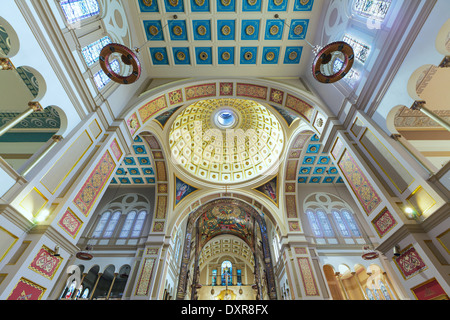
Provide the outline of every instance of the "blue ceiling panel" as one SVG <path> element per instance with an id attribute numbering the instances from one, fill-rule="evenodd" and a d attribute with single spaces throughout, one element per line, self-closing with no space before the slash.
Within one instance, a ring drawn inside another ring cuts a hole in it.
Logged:
<path id="1" fill-rule="evenodd" d="M 198 41 L 199 40 L 211 40 L 211 24 L 210 20 L 193 20 L 192 24 L 193 28 L 194 40 Z"/>
<path id="2" fill-rule="evenodd" d="M 235 12 L 236 10 L 236 5 L 235 0 L 217 0 L 217 11 L 220 12 Z"/>
<path id="3" fill-rule="evenodd" d="M 268 3 L 268 10 L 269 12 L 274 11 L 286 11 L 287 9 L 288 0 L 269 0 Z"/>
<path id="4" fill-rule="evenodd" d="M 171 40 L 174 41 L 187 41 L 188 39 L 186 27 L 186 21 L 184 20 L 169 20 L 168 23 L 169 31 Z"/>
<path id="5" fill-rule="evenodd" d="M 284 20 L 276 19 L 267 19 L 266 22 L 265 36 L 264 39 L 267 40 L 282 40 L 284 25 Z"/>
<path id="6" fill-rule="evenodd" d="M 311 177 L 309 181 L 309 183 L 320 183 L 322 178 L 323 177 Z"/>
<path id="7" fill-rule="evenodd" d="M 218 20 L 217 23 L 217 32 L 218 40 L 235 40 L 235 20 Z"/>
<path id="8" fill-rule="evenodd" d="M 324 177 L 323 181 L 321 182 L 324 183 L 331 183 L 329 184 L 333 183 L 336 177 Z"/>
<path id="9" fill-rule="evenodd" d="M 164 35 L 162 31 L 162 25 L 160 20 L 144 20 L 143 22 L 146 35 L 148 41 L 164 41 Z"/>
<path id="10" fill-rule="evenodd" d="M 165 7 L 165 11 L 168 12 L 184 12 L 184 2 L 179 0 L 164 0 Z"/>
<path id="11" fill-rule="evenodd" d="M 176 65 L 190 65 L 190 57 L 189 48 L 187 47 L 174 47 L 173 50 L 174 61 Z"/>
<path id="12" fill-rule="evenodd" d="M 194 12 L 210 12 L 210 0 L 191 0 L 191 11 Z"/>
<path id="13" fill-rule="evenodd" d="M 241 40 L 257 40 L 259 39 L 260 25 L 260 20 L 242 20 L 242 25 Z"/>
<path id="14" fill-rule="evenodd" d="M 262 60 L 262 64 L 278 64 L 279 58 L 280 47 L 264 47 L 263 49 Z"/>
<path id="15" fill-rule="evenodd" d="M 294 19 L 292 20 L 291 20 L 289 32 L 288 40 L 304 40 L 306 36 L 308 29 L 309 23 L 309 19 Z"/>
<path id="16" fill-rule="evenodd" d="M 314 3 L 314 0 L 295 0 L 294 7 L 294 11 L 311 11 Z"/>
<path id="17" fill-rule="evenodd" d="M 166 48 L 162 47 L 158 48 L 150 48 L 150 52 L 152 60 L 153 65 L 169 65 L 168 57 Z"/>
<path id="18" fill-rule="evenodd" d="M 303 47 L 286 47 L 284 62 L 284 64 L 299 64 L 301 58 Z"/>
<path id="19" fill-rule="evenodd" d="M 240 64 L 256 64 L 257 54 L 257 47 L 241 47 L 240 52 Z"/>
<path id="20" fill-rule="evenodd" d="M 210 47 L 196 47 L 195 50 L 196 59 L 196 63 L 200 65 L 212 65 L 212 48 Z"/>
<path id="21" fill-rule="evenodd" d="M 262 0 L 243 0 L 242 3 L 242 11 L 245 12 L 260 12 L 261 10 L 261 4 Z"/>
<path id="22" fill-rule="evenodd" d="M 218 50 L 218 63 L 221 64 L 234 64 L 235 62 L 235 47 L 219 47 Z"/>
<path id="23" fill-rule="evenodd" d="M 148 1 L 140 0 L 138 1 L 141 12 L 159 12 L 158 2 L 156 1 Z"/>

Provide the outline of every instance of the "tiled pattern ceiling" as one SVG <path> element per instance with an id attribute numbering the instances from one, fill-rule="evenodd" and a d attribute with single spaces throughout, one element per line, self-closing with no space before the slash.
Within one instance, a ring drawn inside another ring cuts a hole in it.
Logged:
<path id="1" fill-rule="evenodd" d="M 338 170 L 328 155 L 322 152 L 322 146 L 319 142 L 317 135 L 314 135 L 304 149 L 301 159 L 298 180 L 299 184 L 343 184 L 344 182 L 340 176 Z"/>
<path id="2" fill-rule="evenodd" d="M 278 76 L 296 76 L 300 75 L 301 64 L 305 62 L 311 51 L 305 40 L 307 36 L 310 42 L 314 35 L 313 16 L 320 14 L 320 8 L 323 0 L 153 0 L 135 0 L 134 6 L 139 22 L 138 28 L 143 31 L 138 36 L 143 53 L 141 57 L 150 68 L 151 74 L 156 77 L 167 75 L 167 67 L 177 66 L 177 72 L 191 72 L 186 75 L 209 75 L 210 68 L 195 68 L 199 66 L 210 66 L 219 67 L 222 75 L 235 75 L 237 71 L 251 76 L 270 75 L 276 70 Z M 254 67 L 264 65 L 264 69 Z"/>
<path id="3" fill-rule="evenodd" d="M 132 150 L 132 154 L 126 156 L 120 166 L 117 170 L 111 182 L 112 185 L 142 185 L 155 184 L 156 180 L 155 173 L 152 163 L 150 152 L 148 146 L 138 134 L 134 140 L 131 148 Z"/>

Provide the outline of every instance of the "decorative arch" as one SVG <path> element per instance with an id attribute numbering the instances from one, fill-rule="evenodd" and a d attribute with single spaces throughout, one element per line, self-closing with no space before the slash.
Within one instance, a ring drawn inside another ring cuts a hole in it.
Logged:
<path id="1" fill-rule="evenodd" d="M 11 58 L 15 56 L 19 52 L 20 48 L 20 42 L 17 34 L 14 29 L 9 23 L 8 21 L 1 17 L 0 18 L 0 58 Z"/>
<path id="2" fill-rule="evenodd" d="M 177 295 L 177 299 L 184 300 L 187 290 L 187 279 L 191 258 L 192 244 L 195 240 L 196 245 L 196 249 L 195 259 L 197 259 L 202 246 L 199 233 L 194 231 L 199 228 L 199 218 L 213 208 L 217 208 L 217 204 L 230 205 L 239 208 L 240 214 L 245 213 L 247 223 L 240 232 L 236 234 L 232 231 L 232 235 L 236 235 L 248 244 L 255 251 L 255 243 L 250 242 L 245 231 L 250 224 L 252 228 L 256 228 L 256 224 L 258 224 L 262 239 L 262 249 L 264 258 L 265 268 L 267 273 L 268 287 L 269 294 L 271 299 L 276 299 L 276 290 L 274 273 L 270 250 L 270 245 L 267 232 L 267 228 L 263 216 L 254 208 L 241 200 L 225 198 L 211 201 L 199 207 L 190 214 L 187 223 L 185 239 L 181 267 L 178 284 Z M 198 264 L 196 260 L 194 263 L 194 279 L 198 276 Z M 195 235 L 196 239 L 192 239 Z"/>

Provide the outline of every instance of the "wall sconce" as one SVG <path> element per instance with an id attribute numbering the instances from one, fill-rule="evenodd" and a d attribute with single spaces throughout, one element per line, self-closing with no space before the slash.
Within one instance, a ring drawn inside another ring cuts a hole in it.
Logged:
<path id="1" fill-rule="evenodd" d="M 57 245 L 56 245 L 53 253 L 52 256 L 57 257 L 59 257 L 60 256 L 59 251 L 60 247 Z"/>

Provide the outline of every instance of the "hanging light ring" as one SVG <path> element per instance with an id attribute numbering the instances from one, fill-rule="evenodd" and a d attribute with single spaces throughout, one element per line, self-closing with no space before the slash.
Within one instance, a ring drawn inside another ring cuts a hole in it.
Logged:
<path id="1" fill-rule="evenodd" d="M 123 84 L 131 84 L 135 82 L 139 79 L 141 72 L 141 65 L 137 57 L 134 52 L 125 46 L 117 43 L 110 43 L 101 50 L 99 59 L 101 68 L 110 79 L 118 83 Z M 122 76 L 113 71 L 109 58 L 113 53 L 117 53 L 121 55 L 121 59 L 124 64 L 132 66 L 132 71 L 130 75 L 126 76 Z"/>
<path id="2" fill-rule="evenodd" d="M 337 41 L 339 42 L 334 42 L 327 45 L 319 51 L 315 58 L 313 63 L 312 70 L 314 78 L 320 82 L 325 83 L 333 83 L 338 81 L 345 77 L 352 67 L 354 62 L 354 52 L 352 47 L 348 43 L 341 41 Z M 328 68 L 333 71 L 333 66 L 335 61 L 338 56 L 342 58 L 342 66 L 337 72 L 328 74 L 324 71 L 324 67 L 329 64 L 333 64 Z"/>

